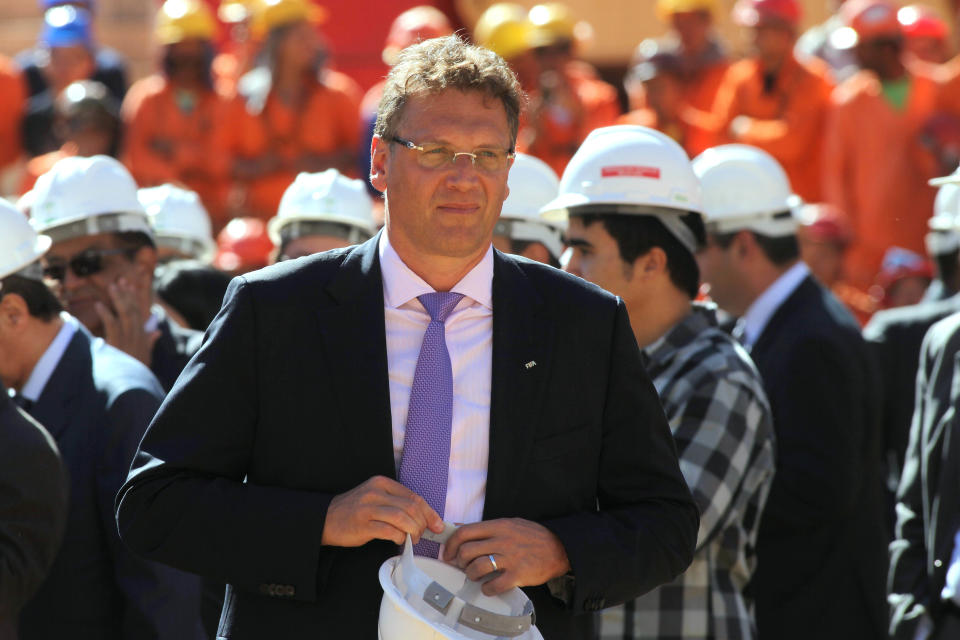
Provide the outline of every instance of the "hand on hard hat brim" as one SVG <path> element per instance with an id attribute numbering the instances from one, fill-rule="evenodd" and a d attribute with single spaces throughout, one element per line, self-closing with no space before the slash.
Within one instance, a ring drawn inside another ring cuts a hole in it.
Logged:
<path id="1" fill-rule="evenodd" d="M 442 559 L 460 568 L 471 580 L 480 581 L 493 574 L 498 574 L 483 583 L 482 591 L 485 595 L 494 596 L 504 593 L 515 587 L 536 586 L 563 575 L 570 571 L 570 563 L 562 543 L 549 529 L 535 522 L 516 518 L 485 521 L 459 527 L 447 541 Z M 491 561 L 490 556 L 495 558 L 496 565 Z"/>
<path id="2" fill-rule="evenodd" d="M 445 530 L 444 522 L 423 498 L 395 480 L 382 476 L 375 476 L 354 488 L 333 498 L 328 507 L 320 543 L 327 546 L 358 547 L 376 539 L 390 541 L 402 546 L 408 534 L 417 543 L 427 528 L 439 535 Z"/>

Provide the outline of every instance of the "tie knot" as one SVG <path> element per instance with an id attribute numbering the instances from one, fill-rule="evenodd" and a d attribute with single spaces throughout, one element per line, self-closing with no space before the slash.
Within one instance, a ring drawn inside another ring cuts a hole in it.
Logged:
<path id="1" fill-rule="evenodd" d="M 418 299 L 423 305 L 431 316 L 431 320 L 443 323 L 459 302 L 463 298 L 463 294 L 451 292 L 435 292 L 418 296 Z"/>

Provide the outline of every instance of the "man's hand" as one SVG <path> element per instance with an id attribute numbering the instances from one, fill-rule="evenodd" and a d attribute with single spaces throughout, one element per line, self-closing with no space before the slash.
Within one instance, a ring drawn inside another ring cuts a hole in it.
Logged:
<path id="1" fill-rule="evenodd" d="M 103 338 L 108 344 L 125 352 L 150 367 L 152 362 L 152 353 L 155 343 L 162 333 L 158 330 L 147 332 L 144 327 L 147 319 L 143 313 L 144 301 L 140 300 L 136 290 L 126 279 L 122 278 L 108 286 L 108 293 L 112 302 L 113 310 L 98 301 L 94 307 L 103 324 L 104 330 Z"/>
<path id="2" fill-rule="evenodd" d="M 478 580 L 495 571 L 489 555 L 495 559 L 499 575 L 484 584 L 482 590 L 488 596 L 498 595 L 514 587 L 533 586 L 541 585 L 570 571 L 570 564 L 565 550 L 559 539 L 550 531 L 538 523 L 517 518 L 487 521 L 461 526 L 446 543 L 443 556 L 444 560 L 460 567 L 471 580 Z"/>
<path id="3" fill-rule="evenodd" d="M 444 528 L 443 521 L 423 498 L 398 482 L 383 476 L 375 476 L 352 490 L 334 497 L 328 508 L 321 541 L 324 546 L 358 547 L 374 539 L 388 540 L 402 545 L 408 533 L 416 544 L 426 528 L 440 534 Z"/>

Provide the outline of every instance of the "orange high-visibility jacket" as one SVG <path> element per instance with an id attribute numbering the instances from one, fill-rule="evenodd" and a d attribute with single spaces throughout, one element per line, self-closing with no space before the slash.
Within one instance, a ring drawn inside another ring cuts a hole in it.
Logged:
<path id="1" fill-rule="evenodd" d="M 218 228 L 227 222 L 224 218 L 229 169 L 232 161 L 227 150 L 226 129 L 229 125 L 229 103 L 211 89 L 196 93 L 191 107 L 178 105 L 177 90 L 163 76 L 155 75 L 136 82 L 129 90 L 123 104 L 122 113 L 126 128 L 122 159 L 139 185 L 145 187 L 168 183 L 179 183 L 197 192 Z"/>
<path id="2" fill-rule="evenodd" d="M 21 133 L 22 119 L 26 104 L 27 87 L 21 73 L 8 58 L 0 56 L 0 170 L 19 159 L 22 152 Z"/>
<path id="3" fill-rule="evenodd" d="M 675 126 L 662 126 L 655 111 L 649 108 L 636 109 L 620 117 L 616 123 L 638 125 L 658 130 L 668 135 L 682 146 L 691 159 L 713 145 L 715 134 L 715 128 L 710 114 L 697 111 L 689 106 L 682 108 Z"/>
<path id="4" fill-rule="evenodd" d="M 360 91 L 356 84 L 345 75 L 327 70 L 323 73 L 323 80 L 314 83 L 300 108 L 295 111 L 270 92 L 260 113 L 252 113 L 242 95 L 232 105 L 230 121 L 229 149 L 235 158 L 255 159 L 266 154 L 273 155 L 283 163 L 284 167 L 243 183 L 245 194 L 242 210 L 245 214 L 267 220 L 275 215 L 284 191 L 294 180 L 298 171 L 293 167 L 298 159 L 308 154 L 326 154 L 338 152 L 355 153 L 360 135 L 359 111 Z"/>
<path id="5" fill-rule="evenodd" d="M 784 63 L 777 75 L 771 91 L 765 93 L 762 67 L 757 59 L 742 60 L 730 67 L 718 92 L 714 111 L 719 129 L 716 144 L 737 142 L 758 147 L 773 155 L 783 167 L 789 177 L 793 190 L 806 201 L 817 202 L 821 199 L 821 174 L 820 165 L 825 124 L 832 86 L 825 70 L 799 62 L 791 55 Z M 736 138 L 730 133 L 730 125 L 737 116 L 745 116 L 745 128 Z"/>
<path id="6" fill-rule="evenodd" d="M 823 184 L 825 200 L 837 206 L 847 214 L 855 236 L 845 260 L 846 278 L 853 285 L 866 289 L 872 284 L 887 248 L 898 246 L 923 254 L 927 222 L 932 213 L 935 190 L 926 183 L 938 173 L 935 158 L 919 144 L 920 131 L 935 109 L 939 89 L 936 81 L 929 76 L 912 74 L 907 102 L 902 112 L 896 111 L 882 95 L 880 82 L 871 71 L 859 71 L 836 89 L 828 125 L 823 166 Z"/>

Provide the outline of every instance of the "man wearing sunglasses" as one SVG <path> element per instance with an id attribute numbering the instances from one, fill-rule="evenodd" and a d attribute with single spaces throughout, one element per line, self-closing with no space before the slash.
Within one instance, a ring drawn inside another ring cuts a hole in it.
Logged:
<path id="1" fill-rule="evenodd" d="M 34 231 L 19 211 L 0 201 L 0 377 L 2 393 L 13 390 L 12 401 L 48 430 L 61 454 L 66 472 L 62 477 L 40 457 L 29 461 L 38 470 L 45 469 L 52 476 L 30 488 L 30 495 L 41 503 L 21 508 L 19 515 L 5 514 L 3 538 L 17 523 L 31 525 L 19 535 L 35 547 L 28 557 L 31 573 L 50 569 L 17 618 L 8 608 L 16 603 L 4 599 L 15 585 L 5 584 L 0 591 L 0 631 L 12 614 L 22 640 L 68 637 L 79 640 L 135 639 L 198 640 L 204 637 L 200 623 L 200 579 L 136 556 L 122 544 L 112 518 L 114 496 L 125 478 L 137 446 L 164 395 L 154 376 L 141 363 L 90 335 L 74 317 L 64 312 L 58 300 L 44 283 L 40 259 L 50 246 L 51 239 Z M 64 534 L 59 546 L 43 537 Z M 17 565 L 21 558 L 2 558 L 4 565 Z M 59 498 L 48 493 L 53 480 L 58 486 Z M 64 511 L 41 516 L 58 505 Z"/>
<path id="2" fill-rule="evenodd" d="M 44 273 L 66 309 L 92 333 L 144 363 L 151 369 L 166 390 L 170 389 L 188 360 L 199 347 L 203 334 L 177 326 L 167 318 L 160 307 L 153 305 L 153 277 L 157 254 L 147 215 L 137 198 L 136 185 L 124 167 L 114 159 L 104 156 L 73 157 L 62 160 L 38 180 L 31 215 L 35 228 L 53 238 L 53 246 L 44 260 Z"/>
<path id="3" fill-rule="evenodd" d="M 225 577 L 228 587 L 219 634 L 232 639 L 317 637 L 377 639 L 377 613 L 383 593 L 376 575 L 409 534 L 418 552 L 457 565 L 493 596 L 522 585 L 536 607 L 536 626 L 550 640 L 592 639 L 594 619 L 587 613 L 638 595 L 674 577 L 690 563 L 699 523 L 656 392 L 647 376 L 622 301 L 580 279 L 492 248 L 493 233 L 506 195 L 520 111 L 520 88 L 503 59 L 450 35 L 405 48 L 386 80 L 371 151 L 371 184 L 386 195 L 386 228 L 363 244 L 284 262 L 234 279 L 203 346 L 184 371 L 147 433 L 118 501 L 117 522 L 126 544 L 150 558 L 204 575 Z M 421 536 L 444 532 L 443 522 L 464 523 L 442 546 Z"/>

